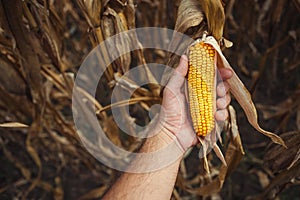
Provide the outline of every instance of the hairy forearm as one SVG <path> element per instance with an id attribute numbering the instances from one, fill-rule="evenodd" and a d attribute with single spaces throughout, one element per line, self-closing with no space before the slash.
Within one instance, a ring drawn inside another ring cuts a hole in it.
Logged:
<path id="1" fill-rule="evenodd" d="M 139 199 L 137 200 L 146 199 L 158 199 L 162 200 L 166 199 L 170 199 L 175 183 L 180 162 L 182 156 L 179 155 L 176 160 L 172 163 L 160 169 L 153 172 L 145 173 L 127 173 L 127 172 L 122 175 L 108 192 L 103 199 Z M 145 153 L 153 152 L 161 149 L 165 147 L 174 142 L 174 137 L 170 133 L 166 133 L 166 131 L 160 131 L 160 133 L 152 137 L 147 139 L 140 152 Z M 133 162 L 130 167 L 138 167 L 144 165 L 149 165 L 149 163 L 145 163 L 142 159 L 138 159 Z M 177 156 L 180 152 L 179 148 L 174 150 L 178 152 Z M 154 160 L 151 162 L 158 162 L 160 161 Z M 177 155 L 168 155 L 171 156 L 175 156 Z M 171 154 L 175 152 L 173 151 Z"/>

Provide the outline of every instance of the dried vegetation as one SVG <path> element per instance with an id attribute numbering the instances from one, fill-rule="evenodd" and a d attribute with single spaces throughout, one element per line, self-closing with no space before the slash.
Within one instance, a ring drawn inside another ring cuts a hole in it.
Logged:
<path id="1" fill-rule="evenodd" d="M 101 164 L 90 155 L 82 145 L 74 128 L 71 110 L 71 98 L 74 79 L 82 61 L 93 48 L 110 36 L 137 27 L 155 26 L 176 29 L 193 37 L 199 37 L 206 23 L 198 23 L 203 19 L 196 0 L 185 0 L 180 2 L 193 12 L 184 12 L 179 9 L 180 1 L 164 0 L 118 0 L 114 1 L 104 0 L 62 0 L 58 1 L 40 0 L 0 0 L 0 147 L 1 151 L 0 182 L 0 199 L 22 198 L 27 199 L 87 199 L 100 198 L 120 173 Z M 300 81 L 299 38 L 300 4 L 298 0 L 273 0 L 259 1 L 247 0 L 241 1 L 225 0 L 226 20 L 224 37 L 234 42 L 234 46 L 223 51 L 250 92 L 258 109 L 260 121 L 263 127 L 274 131 L 284 139 L 288 149 L 274 144 L 251 128 L 238 104 L 233 100 L 227 128 L 223 132 L 223 147 L 228 167 L 224 167 L 212 153 L 208 157 L 212 175 L 205 174 L 202 162 L 197 156 L 197 147 L 183 159 L 172 199 L 273 199 L 277 197 L 294 199 L 299 193 L 300 161 Z M 178 61 L 178 57 L 159 50 L 141 49 L 124 54 L 108 67 L 100 82 L 96 99 L 100 123 L 113 142 L 127 149 L 134 150 L 142 143 L 131 137 L 124 138 L 110 115 L 110 97 L 115 78 L 122 75 L 134 66 L 147 63 L 168 63 L 174 67 Z M 159 95 L 160 87 L 156 85 L 137 89 L 132 100 L 132 112 L 129 120 L 138 120 L 141 124 L 149 122 L 148 112 L 151 105 L 160 101 Z M 125 38 L 120 44 L 132 43 L 137 38 Z M 151 80 L 153 74 L 149 71 L 142 74 Z M 119 47 L 126 48 L 126 44 Z"/>

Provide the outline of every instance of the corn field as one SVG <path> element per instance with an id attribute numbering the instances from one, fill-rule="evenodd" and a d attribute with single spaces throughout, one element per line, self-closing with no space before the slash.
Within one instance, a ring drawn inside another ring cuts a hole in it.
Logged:
<path id="1" fill-rule="evenodd" d="M 173 29 L 194 39 L 198 38 L 208 25 L 198 0 L 41 0 L 0 0 L 0 177 L 0 199 L 100 199 L 122 173 L 101 163 L 86 150 L 75 128 L 72 111 L 72 95 L 75 78 L 81 65 L 91 51 L 104 41 L 117 34 L 137 28 L 154 27 Z M 207 174 L 203 166 L 203 159 L 198 158 L 199 144 L 187 153 L 181 163 L 172 199 L 300 199 L 300 27 L 300 0 L 242 0 L 223 0 L 225 12 L 225 24 L 223 37 L 234 43 L 232 47 L 223 49 L 224 54 L 250 93 L 258 113 L 259 124 L 264 128 L 280 136 L 284 141 L 287 148 L 274 143 L 269 139 L 251 127 L 239 103 L 233 97 L 229 110 L 230 118 L 225 124 L 222 134 L 222 144 L 219 145 L 226 159 L 228 167 L 224 167 L 215 154 L 209 153 L 207 158 L 211 173 Z M 97 86 L 95 98 L 87 97 L 96 107 L 98 121 L 108 138 L 116 145 L 132 152 L 137 151 L 144 141 L 135 137 L 126 135 L 117 125 L 111 111 L 111 98 L 117 79 L 136 66 L 151 63 L 164 64 L 176 68 L 180 56 L 158 49 L 147 49 L 140 45 L 140 48 L 120 56 L 107 67 Z M 141 126 L 149 123 L 149 113 L 152 105 L 161 103 L 161 88 L 158 84 L 150 84 L 135 89 L 130 102 L 130 115 L 127 120 L 134 121 Z M 138 38 L 127 37 L 114 48 L 121 52 L 132 43 L 138 43 Z M 151 79 L 160 71 L 146 70 L 138 77 Z M 133 80 L 128 80 L 127 85 L 135 87 Z M 107 51 L 103 57 L 108 60 L 111 55 Z M 180 50 L 180 42 L 173 47 Z M 159 36 L 144 35 L 150 38 Z M 238 126 L 238 130 L 232 128 Z"/>

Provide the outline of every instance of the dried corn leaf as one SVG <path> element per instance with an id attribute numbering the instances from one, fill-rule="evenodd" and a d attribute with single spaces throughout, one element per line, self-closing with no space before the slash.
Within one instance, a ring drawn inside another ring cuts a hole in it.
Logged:
<path id="1" fill-rule="evenodd" d="M 35 148 L 32 146 L 30 137 L 28 137 L 28 139 L 26 141 L 26 147 L 28 152 L 34 161 L 36 165 L 37 165 L 40 170 L 41 168 L 41 161 L 37 152 Z"/>
<path id="2" fill-rule="evenodd" d="M 25 96 L 16 96 L 11 94 L 6 91 L 1 87 L 0 88 L 0 96 L 6 98 L 0 98 L 0 103 L 1 107 L 2 105 L 6 107 L 9 110 L 14 113 L 14 114 L 20 122 L 21 121 L 25 121 L 29 119 L 32 119 L 33 110 L 34 110 L 32 102 L 28 101 L 28 98 Z"/>
<path id="3" fill-rule="evenodd" d="M 293 179 L 297 177 L 300 177 L 300 169 L 299 171 L 300 166 L 300 162 L 298 162 L 298 163 L 289 169 L 286 169 L 283 171 L 273 179 L 272 179 L 270 183 L 263 191 L 263 192 L 255 197 L 253 197 L 250 199 L 256 200 L 275 199 L 277 195 L 281 192 L 281 189 L 288 185 L 291 181 Z"/>
<path id="4" fill-rule="evenodd" d="M 257 175 L 261 186 L 264 188 L 269 185 L 270 181 L 267 174 L 262 171 L 259 170 L 259 171 L 254 170 L 256 171 L 256 175 Z"/>
<path id="5" fill-rule="evenodd" d="M 300 145 L 300 131 L 294 131 L 292 132 L 288 132 L 281 135 L 285 142 L 288 148 L 289 149 L 286 149 L 280 146 L 275 145 L 271 145 L 268 147 L 266 152 L 264 156 L 264 162 L 265 166 L 269 167 L 272 171 L 274 173 L 287 169 L 291 168 L 299 159 Z"/>
<path id="6" fill-rule="evenodd" d="M 243 109 L 245 113 L 250 124 L 258 131 L 263 134 L 267 136 L 275 143 L 280 144 L 285 147 L 286 147 L 285 143 L 284 142 L 280 137 L 275 134 L 265 130 L 260 127 L 258 123 L 258 118 L 256 109 L 253 102 L 252 101 L 250 93 L 248 91 L 242 82 L 232 68 L 223 54 L 217 42 L 213 37 L 210 36 L 205 39 L 205 43 L 211 44 L 215 49 L 218 53 L 218 67 L 221 68 L 223 67 L 231 69 L 233 73 L 233 76 L 229 79 L 227 81 L 230 86 L 230 91 L 239 103 Z"/>
<path id="7" fill-rule="evenodd" d="M 54 189 L 54 200 L 63 200 L 64 198 L 64 191 L 62 187 L 62 181 L 60 177 L 55 177 L 55 179 L 54 179 L 56 187 Z"/>
<path id="8" fill-rule="evenodd" d="M 98 188 L 96 188 L 90 191 L 86 194 L 80 197 L 79 196 L 79 200 L 97 199 L 101 197 L 107 189 L 108 187 L 109 186 L 106 185 L 102 186 Z"/>
<path id="9" fill-rule="evenodd" d="M 28 125 L 22 123 L 16 122 L 7 122 L 9 123 L 4 123 L 0 124 L 0 127 L 5 128 L 28 128 Z"/>
<path id="10" fill-rule="evenodd" d="M 27 190 L 24 194 L 22 198 L 22 199 L 26 199 L 29 193 L 33 190 L 39 185 L 41 181 L 42 169 L 42 163 L 39 155 L 37 151 L 33 146 L 31 142 L 32 138 L 31 138 L 33 133 L 36 132 L 40 131 L 39 130 L 40 122 L 39 124 L 36 120 L 31 126 L 28 132 L 28 135 L 26 141 L 26 148 L 28 153 L 31 157 L 37 166 L 38 168 L 38 173 L 36 177 L 31 183 L 31 184 Z"/>
<path id="11" fill-rule="evenodd" d="M 102 9 L 102 2 L 98 0 L 80 0 L 77 2 L 81 8 L 84 12 L 86 18 L 88 22 L 91 27 L 96 27 L 100 26 L 100 22 Z"/>
<path id="12" fill-rule="evenodd" d="M 222 189 L 226 177 L 232 173 L 240 162 L 244 154 L 244 152 L 239 132 L 237 128 L 236 118 L 236 114 L 234 108 L 231 106 L 229 106 L 230 121 L 231 127 L 231 136 L 230 142 L 226 150 L 225 158 L 226 164 L 223 163 L 221 167 L 220 168 L 219 175 L 211 182 L 206 185 L 199 187 L 201 188 L 193 189 L 188 189 L 186 190 L 194 194 L 205 196 L 211 195 L 218 192 Z"/>
<path id="13" fill-rule="evenodd" d="M 96 46 L 104 40 L 102 34 L 105 30 L 111 35 L 115 34 L 114 20 L 108 20 L 107 27 L 100 25 L 104 10 L 109 7 L 115 11 L 120 18 L 121 23 L 129 29 L 135 28 L 135 17 L 139 27 L 174 27 L 174 21 L 179 3 L 189 1 L 171 0 L 136 1 L 130 0 L 104 1 L 92 0 L 63 0 L 59 1 L 31 0 L 22 1 L 12 0 L 2 1 L 0 4 L 0 48 L 2 64 L 0 79 L 0 116 L 7 121 L 32 122 L 41 112 L 45 121 L 40 124 L 45 133 L 35 129 L 31 135 L 31 145 L 36 151 L 40 157 L 44 168 L 43 179 L 51 180 L 55 177 L 61 177 L 61 170 L 71 175 L 79 171 L 83 176 L 78 177 L 81 181 L 85 181 L 92 171 L 94 178 L 87 180 L 87 184 L 78 190 L 69 190 L 61 191 L 74 180 L 64 179 L 63 185 L 58 178 L 50 183 L 36 179 L 25 180 L 20 173 L 3 174 L 9 181 L 12 174 L 16 174 L 17 181 L 1 188 L 0 193 L 8 198 L 25 194 L 29 184 L 34 183 L 31 197 L 35 197 L 43 190 L 48 191 L 47 195 L 60 200 L 64 195 L 72 199 L 76 199 L 82 194 L 82 190 L 92 187 L 96 188 L 94 179 L 106 185 L 108 173 L 110 180 L 115 172 L 100 164 L 78 145 L 78 139 L 72 126 L 72 120 L 69 112 L 70 100 L 66 93 L 61 71 L 67 70 L 76 73 L 81 61 L 88 53 L 91 48 Z M 297 0 L 291 2 L 282 0 L 272 3 L 272 1 L 232 1 L 226 1 L 228 19 L 227 35 L 233 36 L 237 42 L 237 52 L 228 52 L 232 59 L 242 61 L 238 63 L 243 67 L 244 60 L 254 55 L 259 56 L 264 49 L 269 49 L 268 45 L 275 44 L 289 34 L 289 38 L 280 49 L 278 44 L 267 57 L 271 62 L 265 74 L 272 74 L 280 73 L 280 77 L 291 77 L 290 82 L 280 80 L 281 91 L 285 84 L 290 89 L 295 86 L 293 81 L 297 70 L 297 50 L 298 46 L 297 33 L 297 18 L 294 14 L 300 7 Z M 283 148 L 273 149 L 279 145 L 272 145 L 273 152 L 267 149 L 274 160 L 278 155 L 287 160 L 280 159 L 272 165 L 266 165 L 280 173 L 279 178 L 267 188 L 267 197 L 274 199 L 271 194 L 281 192 L 275 188 L 285 188 L 296 183 L 290 183 L 299 170 L 299 152 L 295 146 L 289 144 L 289 140 L 296 136 L 283 137 L 291 151 L 284 151 L 278 154 Z M 182 32 L 195 38 L 201 36 L 203 30 L 207 28 L 200 6 L 191 7 L 186 5 L 186 16 L 181 8 L 179 17 L 192 25 L 186 26 L 182 23 Z M 276 109 L 268 109 L 271 113 L 280 114 L 271 117 L 285 117 L 284 121 L 292 125 L 287 128 L 300 126 L 300 114 L 298 107 L 283 107 Z M 142 50 L 133 51 L 134 63 L 143 64 L 147 61 L 163 63 L 164 54 L 151 53 L 147 50 Z M 9 134 L 1 134 L 5 144 L 10 145 L 16 143 L 26 151 L 24 144 L 24 134 L 10 134 L 11 129 L 1 129 Z M 143 101 L 146 106 L 152 104 L 147 99 L 152 94 L 152 89 L 136 91 L 130 103 L 137 103 Z M 186 185 L 195 185 L 209 180 L 195 172 L 194 168 L 187 171 L 187 178 L 194 174 L 192 180 L 184 181 Z M 51 68 L 60 82 L 53 84 L 50 73 L 45 77 L 45 70 L 40 70 L 40 66 L 56 66 Z M 120 70 L 121 65 L 114 69 L 109 66 L 105 73 L 107 81 L 112 86 L 115 71 Z M 29 164 L 22 153 L 15 152 L 13 147 L 11 154 L 24 166 Z M 183 53 L 188 44 L 184 45 L 185 40 L 177 39 L 177 47 L 169 50 Z M 190 199 L 196 197 L 178 189 L 174 193 L 178 199 Z M 244 65 L 244 72 L 250 76 L 252 68 Z M 99 191 L 89 197 L 101 198 L 102 191 Z M 57 163 L 57 168 L 53 169 L 46 160 L 50 158 L 51 163 Z M 105 60 L 105 64 L 110 54 L 104 54 L 98 57 Z M 299 112 L 294 126 L 295 118 L 285 116 Z M 212 175 L 218 174 L 218 169 L 211 167 Z M 98 101 L 81 95 L 93 104 Z M 131 141 L 126 141 L 126 148 L 130 149 Z M 39 93 L 49 98 L 45 99 L 37 97 Z M 286 174 L 287 170 L 280 168 L 284 166 L 290 170 L 290 175 Z M 245 27 L 248 34 L 239 34 Z M 190 167 L 190 160 L 186 158 L 187 168 Z M 32 62 L 37 58 L 31 59 L 38 54 L 38 62 Z M 251 59 L 248 63 L 252 64 L 258 59 Z M 30 170 L 36 169 L 30 161 Z M 135 39 L 131 37 L 130 44 L 135 43 Z M 147 79 L 147 72 L 140 72 Z M 258 15 L 246 15 L 244 11 Z M 196 16 L 202 16 L 204 20 L 199 20 Z M 297 103 L 299 98 L 295 98 L 292 102 Z M 42 81 L 36 81 L 38 77 L 42 77 Z M 188 12 L 193 9 L 199 13 Z M 294 71 L 287 71 L 288 66 Z M 7 164 L 3 163 L 2 167 L 6 168 Z M 109 109 L 106 105 L 102 110 Z M 188 14 L 196 18 L 191 17 L 187 19 Z M 37 172 L 32 171 L 32 177 Z M 234 193 L 240 193 L 238 188 Z M 293 91 L 286 90 L 287 94 Z M 243 199 L 248 194 L 243 194 Z M 101 121 L 106 119 L 102 116 Z M 18 170 L 13 167 L 11 170 Z M 268 88 L 268 92 L 273 89 Z"/>
<path id="14" fill-rule="evenodd" d="M 114 58 L 117 58 L 114 62 L 118 70 L 123 73 L 127 72 L 129 69 L 131 61 L 130 48 L 131 39 L 130 39 L 129 35 L 123 33 L 122 37 L 114 37 L 115 40 L 110 43 L 106 42 L 107 48 L 108 50 L 109 48 L 109 55 Z M 104 32 L 104 39 L 110 38 L 114 35 L 128 30 L 127 22 L 125 18 L 123 13 L 118 13 L 114 10 L 108 7 L 107 8 L 104 13 L 104 15 L 102 21 L 103 24 L 107 24 L 105 25 L 111 27 L 107 30 L 110 32 Z"/>
<path id="15" fill-rule="evenodd" d="M 21 1 L 12 0 L 5 3 L 0 2 L 0 8 L 3 7 L 6 19 L 9 23 L 9 27 L 16 40 L 16 48 L 15 53 L 19 58 L 20 65 L 22 69 L 25 73 L 25 79 L 29 86 L 31 94 L 33 98 L 33 102 L 39 102 L 41 98 L 41 85 L 40 67 L 39 60 L 38 56 L 35 51 L 37 50 L 33 43 L 37 39 L 32 31 L 27 29 L 26 25 L 23 22 L 23 15 L 22 17 L 23 9 L 23 2 Z"/>
<path id="16" fill-rule="evenodd" d="M 10 161 L 19 169 L 26 180 L 29 181 L 31 178 L 31 174 L 30 170 L 25 167 L 22 163 L 22 162 L 18 160 L 15 156 L 13 156 L 11 152 L 9 152 L 3 145 L 3 150 L 4 154 L 8 159 Z"/>
<path id="17" fill-rule="evenodd" d="M 26 93 L 25 81 L 24 80 L 18 71 L 13 68 L 14 64 L 8 61 L 8 59 L 3 57 L 3 58 L 0 59 L 0 71 L 3 73 L 0 73 L 0 84 L 4 89 L 10 93 L 11 93 L 19 95 L 25 95 Z M 12 81 L 13 79 L 13 83 Z"/>
<path id="18" fill-rule="evenodd" d="M 8 22 L 5 15 L 4 8 L 0 2 L 0 11 L 1 9 L 0 16 L 0 25 L 1 23 L 0 30 L 0 47 L 1 53 L 7 52 L 8 51 L 12 51 L 12 49 L 14 49 L 16 45 L 16 42 L 10 30 Z"/>
<path id="19" fill-rule="evenodd" d="M 221 40 L 223 36 L 223 31 L 225 20 L 225 15 L 224 11 L 223 4 L 222 0 L 202 0 L 198 2 L 200 2 L 202 10 L 206 17 L 206 21 L 208 26 L 208 33 L 214 37 L 217 41 L 221 41 Z"/>
<path id="20" fill-rule="evenodd" d="M 127 19 L 126 22 L 129 30 L 132 29 L 136 28 L 136 24 L 135 21 L 136 17 L 135 6 L 136 6 L 134 1 L 132 0 L 128 0 L 127 2 L 126 0 L 126 5 L 124 9 L 125 18 Z"/>
<path id="21" fill-rule="evenodd" d="M 186 33 L 188 29 L 198 26 L 203 20 L 203 14 L 200 5 L 199 0 L 182 0 L 178 9 L 178 15 L 175 26 L 175 30 L 182 33 Z"/>
<path id="22" fill-rule="evenodd" d="M 111 116 L 105 120 L 102 124 L 103 130 L 105 132 L 112 143 L 120 147 L 122 147 L 122 144 L 121 139 L 119 133 L 119 128 L 113 119 L 113 117 Z"/>
<path id="23" fill-rule="evenodd" d="M 207 29 L 207 28 L 204 22 L 204 16 L 201 10 L 201 8 L 198 0 L 182 0 L 180 3 L 177 14 L 177 17 L 175 27 L 175 31 L 182 33 L 186 35 L 190 36 L 195 39 L 201 36 L 203 31 Z M 175 34 L 173 37 L 171 42 L 169 46 L 170 52 L 177 52 L 183 54 L 186 50 L 188 46 L 192 43 L 192 40 L 187 40 L 187 38 L 182 38 L 179 34 Z M 179 60 L 178 56 L 174 54 L 171 54 L 168 63 L 168 65 L 174 67 L 178 64 Z"/>
<path id="24" fill-rule="evenodd" d="M 105 120 L 107 119 L 107 114 L 105 113 L 100 112 L 104 110 L 105 110 L 101 104 L 91 95 L 87 92 L 81 88 L 79 87 L 76 88 L 76 89 L 91 102 L 93 103 L 98 111 L 96 112 L 99 114 L 101 114 L 102 119 Z"/>
<path id="25" fill-rule="evenodd" d="M 42 66 L 41 74 L 57 87 L 61 92 L 65 93 L 69 93 L 69 91 L 67 89 L 65 82 L 61 79 L 60 74 L 55 73 L 55 71 L 50 68 L 46 66 Z"/>

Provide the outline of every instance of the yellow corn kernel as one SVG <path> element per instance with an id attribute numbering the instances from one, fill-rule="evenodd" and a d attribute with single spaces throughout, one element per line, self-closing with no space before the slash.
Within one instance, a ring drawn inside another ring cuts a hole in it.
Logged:
<path id="1" fill-rule="evenodd" d="M 215 105 L 215 83 L 216 79 L 215 58 L 215 52 L 214 48 L 210 45 L 200 41 L 192 45 L 189 49 L 189 62 L 188 81 L 189 99 L 190 111 L 194 129 L 197 135 L 204 137 L 208 134 L 214 129 L 215 121 L 214 117 Z"/>

